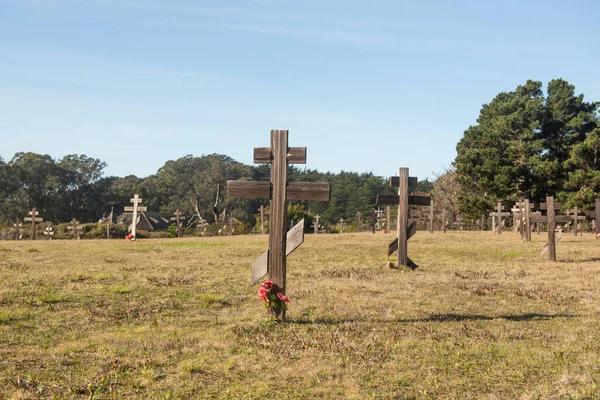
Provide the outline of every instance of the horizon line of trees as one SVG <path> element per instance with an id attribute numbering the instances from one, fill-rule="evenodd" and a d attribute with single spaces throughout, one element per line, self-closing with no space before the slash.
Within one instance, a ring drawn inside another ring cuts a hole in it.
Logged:
<path id="1" fill-rule="evenodd" d="M 498 200 L 509 204 L 524 198 L 536 203 L 544 202 L 547 195 L 555 196 L 567 208 L 589 209 L 596 197 L 600 197 L 600 103 L 584 101 L 583 94 L 576 95 L 574 86 L 561 78 L 550 81 L 544 94 L 541 82 L 529 80 L 512 91 L 499 93 L 490 103 L 483 105 L 476 124 L 467 129 L 456 147 L 457 155 L 451 167 L 447 168 L 432 181 L 422 180 L 413 191 L 433 194 L 436 213 L 447 209 L 450 221 L 476 219 L 489 214 Z M 243 180 L 266 181 L 270 180 L 270 165 L 251 166 L 240 163 L 225 155 L 211 154 L 198 157 L 190 155 L 166 162 L 156 173 L 145 178 L 129 175 L 124 177 L 104 176 L 105 162 L 85 155 L 67 155 L 57 160 L 47 155 L 19 152 L 7 163 L 0 157 L 0 224 L 6 225 L 26 216 L 34 206 L 46 221 L 67 222 L 74 218 L 84 223 L 97 221 L 111 212 L 121 213 L 134 193 L 139 193 L 149 210 L 171 217 L 177 208 L 186 215 L 188 228 L 204 220 L 210 223 L 225 217 L 253 224 L 259 207 L 268 204 L 267 200 L 226 198 L 226 180 Z M 358 211 L 365 215 L 377 206 L 375 202 L 378 194 L 395 194 L 385 178 L 373 174 L 343 171 L 336 173 L 304 170 L 289 166 L 289 181 L 327 182 L 331 184 L 331 202 L 291 202 L 296 218 L 300 215 L 320 215 L 324 224 L 334 224 L 341 218 L 352 221 Z"/>

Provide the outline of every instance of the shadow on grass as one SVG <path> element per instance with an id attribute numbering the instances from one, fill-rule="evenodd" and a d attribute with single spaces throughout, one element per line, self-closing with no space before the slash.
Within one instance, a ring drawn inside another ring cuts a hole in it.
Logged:
<path id="1" fill-rule="evenodd" d="M 499 319 L 503 319 L 511 321 L 515 321 L 548 320 L 558 318 L 574 318 L 578 315 L 566 314 L 548 314 L 530 313 L 518 315 L 507 315 L 491 316 L 475 314 L 453 314 L 433 314 L 427 317 L 422 318 L 406 319 L 381 320 L 377 319 L 351 318 L 316 318 L 312 320 L 298 319 L 290 319 L 287 323 L 294 324 L 335 325 L 345 323 L 375 323 L 379 324 L 384 323 L 411 323 L 434 322 L 450 322 L 473 321 L 482 321 Z"/>
<path id="2" fill-rule="evenodd" d="M 581 263 L 594 262 L 598 262 L 600 261 L 600 257 L 591 257 L 593 258 L 581 259 L 582 260 L 571 259 L 557 260 L 557 262 L 562 263 Z"/>

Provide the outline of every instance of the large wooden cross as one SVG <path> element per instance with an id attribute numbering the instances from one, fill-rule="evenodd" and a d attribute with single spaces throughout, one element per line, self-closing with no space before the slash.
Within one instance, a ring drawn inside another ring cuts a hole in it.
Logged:
<path id="1" fill-rule="evenodd" d="M 556 246 L 555 248 L 556 239 L 555 234 L 556 222 L 570 222 L 572 217 L 564 215 L 556 215 L 555 212 L 560 209 L 561 205 L 560 203 L 554 203 L 554 196 L 547 196 L 546 203 L 540 203 L 540 210 L 546 210 L 546 215 L 535 215 L 531 216 L 531 222 L 538 222 L 547 223 L 548 229 L 548 242 L 542 246 L 542 255 L 548 250 L 548 259 L 551 261 L 556 261 Z"/>
<path id="2" fill-rule="evenodd" d="M 390 177 L 390 186 L 398 188 L 398 195 L 377 195 L 376 204 L 398 204 L 397 231 L 397 258 L 398 266 L 402 265 L 415 268 L 416 264 L 409 259 L 407 253 L 407 242 L 412 235 L 411 232 L 416 231 L 416 220 L 409 227 L 408 220 L 409 205 L 430 205 L 430 196 L 425 196 L 409 195 L 409 189 L 417 184 L 417 178 L 413 177 L 409 177 L 409 168 L 399 168 L 398 176 Z M 393 241 L 388 248 L 388 250 L 394 248 Z"/>
<path id="3" fill-rule="evenodd" d="M 227 181 L 227 195 L 233 197 L 270 199 L 270 210 L 269 249 L 254 262 L 252 269 L 252 285 L 268 272 L 270 279 L 273 283 L 272 292 L 286 294 L 286 256 L 298 247 L 303 241 L 304 219 L 287 233 L 287 200 L 306 200 L 330 201 L 330 183 L 296 182 L 288 182 L 288 164 L 306 163 L 306 147 L 288 147 L 288 130 L 272 130 L 270 134 L 271 138 L 271 148 L 254 148 L 254 163 L 271 164 L 271 182 L 239 181 Z M 283 321 L 285 317 L 285 309 L 275 317 Z"/>
<path id="4" fill-rule="evenodd" d="M 496 228 L 497 234 L 501 234 L 502 233 L 502 229 L 503 223 L 502 217 L 507 217 L 511 215 L 511 213 L 509 212 L 503 212 L 502 209 L 503 209 L 502 202 L 499 200 L 497 203 L 496 212 L 492 213 L 490 213 L 490 216 L 497 218 L 498 222 L 497 229 Z"/>
<path id="5" fill-rule="evenodd" d="M 132 218 L 131 233 L 135 240 L 136 234 L 136 228 L 137 224 L 138 212 L 142 212 L 147 211 L 147 207 L 141 206 L 142 200 L 138 194 L 134 194 L 134 198 L 130 199 L 130 202 L 133 203 L 133 206 L 125 206 L 124 209 L 125 212 L 133 212 Z"/>
<path id="6" fill-rule="evenodd" d="M 183 216 L 183 213 L 178 209 L 174 212 L 174 217 L 171 217 L 171 220 L 176 222 L 176 227 L 177 237 L 179 238 L 183 237 L 182 221 L 185 220 L 185 216 Z"/>
<path id="7" fill-rule="evenodd" d="M 594 205 L 595 209 L 594 211 L 585 211 L 585 215 L 590 218 L 593 219 L 594 226 L 593 227 L 593 232 L 597 234 L 600 233 L 600 198 L 596 198 L 595 201 Z"/>
<path id="8" fill-rule="evenodd" d="M 32 210 L 28 212 L 29 217 L 24 217 L 24 221 L 28 222 L 31 221 L 32 225 L 32 240 L 36 239 L 37 222 L 43 222 L 43 218 L 41 217 L 37 217 L 39 216 L 39 212 L 34 207 Z"/>

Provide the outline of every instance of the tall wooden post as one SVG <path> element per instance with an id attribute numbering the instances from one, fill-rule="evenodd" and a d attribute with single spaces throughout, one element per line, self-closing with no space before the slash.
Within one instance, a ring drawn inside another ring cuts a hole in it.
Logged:
<path id="1" fill-rule="evenodd" d="M 442 227 L 443 233 L 446 233 L 447 227 L 446 228 L 447 223 L 446 208 L 443 208 L 442 215 Z"/>
<path id="2" fill-rule="evenodd" d="M 131 233 L 134 239 L 136 238 L 136 228 L 137 224 L 138 212 L 147 211 L 147 208 L 140 206 L 142 200 L 138 194 L 134 194 L 134 198 L 129 200 L 132 204 L 133 202 L 133 206 L 128 206 L 124 207 L 124 211 L 129 212 L 129 211 L 133 212 L 132 217 Z"/>
<path id="3" fill-rule="evenodd" d="M 356 213 L 357 223 L 357 231 L 360 231 L 362 226 L 361 215 L 361 213 L 359 212 Z"/>
<path id="4" fill-rule="evenodd" d="M 343 233 L 344 227 L 345 225 L 343 217 L 342 219 L 341 217 L 339 221 L 340 225 L 340 233 Z"/>
<path id="5" fill-rule="evenodd" d="M 409 172 L 409 168 L 399 168 L 398 176 L 399 178 L 398 192 L 399 200 L 397 222 L 397 229 L 398 245 L 397 258 L 398 266 L 402 265 L 407 266 L 408 251 L 407 246 L 408 241 L 407 237 L 408 215 Z"/>
<path id="6" fill-rule="evenodd" d="M 376 211 L 377 210 L 373 209 L 371 211 L 372 232 L 374 234 L 376 230 L 376 223 L 377 219 L 376 215 Z"/>
<path id="7" fill-rule="evenodd" d="M 531 234 L 530 217 L 529 212 L 530 214 L 530 206 L 529 199 L 525 199 L 524 202 L 524 216 L 525 222 L 524 226 L 525 236 L 525 240 L 530 242 L 531 240 Z"/>
<path id="8" fill-rule="evenodd" d="M 262 204 L 259 209 L 260 214 L 261 226 L 261 234 L 264 235 L 265 233 L 264 213 L 264 207 Z"/>
<path id="9" fill-rule="evenodd" d="M 546 202 L 547 206 L 548 228 L 548 259 L 551 261 L 556 261 L 555 231 L 555 211 L 554 200 L 553 196 L 548 196 Z"/>
<path id="10" fill-rule="evenodd" d="M 431 234 L 433 233 L 434 229 L 434 207 L 433 198 L 429 207 L 429 230 Z"/>
<path id="11" fill-rule="evenodd" d="M 315 215 L 315 221 L 313 223 L 314 230 L 314 234 L 318 234 L 319 233 L 319 229 L 320 223 L 319 225 L 320 215 L 316 214 L 318 215 Z"/>
<path id="12" fill-rule="evenodd" d="M 391 231 L 391 218 L 390 205 L 386 206 L 386 229 L 389 231 Z"/>

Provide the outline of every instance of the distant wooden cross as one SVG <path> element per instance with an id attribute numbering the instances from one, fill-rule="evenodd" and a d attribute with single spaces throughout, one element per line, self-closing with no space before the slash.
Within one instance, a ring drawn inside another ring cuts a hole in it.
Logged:
<path id="1" fill-rule="evenodd" d="M 257 283 L 267 272 L 273 284 L 272 294 L 286 293 L 286 256 L 302 244 L 304 237 L 304 218 L 287 233 L 287 200 L 305 200 L 330 201 L 330 183 L 296 182 L 288 182 L 288 164 L 306 163 L 306 147 L 288 147 L 288 130 L 271 130 L 271 148 L 254 148 L 254 163 L 271 164 L 271 182 L 233 181 L 227 181 L 227 195 L 233 197 L 270 199 L 270 205 L 271 215 L 269 235 L 269 249 L 262 254 L 252 265 L 252 284 Z M 271 309 L 272 315 L 283 321 L 285 317 L 285 309 L 278 313 Z"/>
<path id="2" fill-rule="evenodd" d="M 431 234 L 433 234 L 434 228 L 434 206 L 433 199 L 431 199 L 431 202 L 429 208 L 429 230 Z"/>
<path id="3" fill-rule="evenodd" d="M 73 239 L 79 240 L 80 239 L 83 228 L 80 224 L 81 223 L 74 218 L 73 219 L 67 229 L 72 232 L 73 236 Z"/>
<path id="4" fill-rule="evenodd" d="M 416 220 L 409 225 L 408 221 L 409 205 L 430 205 L 430 197 L 426 196 L 409 195 L 410 188 L 415 186 L 417 182 L 417 178 L 413 177 L 409 177 L 409 168 L 399 168 L 398 176 L 390 177 L 390 186 L 398 188 L 398 195 L 377 195 L 376 204 L 398 204 L 397 231 L 397 237 L 388 247 L 388 257 L 397 249 L 397 261 L 398 265 L 408 266 L 414 269 L 418 266 L 407 256 L 407 244 L 409 239 L 413 236 L 416 231 Z"/>
<path id="5" fill-rule="evenodd" d="M 199 225 L 201 229 L 202 227 L 202 236 L 205 236 L 207 229 L 209 225 L 207 221 L 201 217 L 200 216 Z"/>
<path id="6" fill-rule="evenodd" d="M 177 237 L 179 238 L 183 237 L 182 221 L 185 220 L 185 216 L 183 216 L 183 213 L 178 209 L 174 212 L 174 217 L 170 217 L 172 221 L 176 221 L 176 227 Z"/>
<path id="7" fill-rule="evenodd" d="M 592 206 L 596 209 L 593 211 L 585 211 L 585 215 L 591 219 L 592 219 L 593 227 L 592 231 L 597 234 L 600 233 L 600 229 L 599 225 L 600 221 L 600 198 L 596 198 L 594 203 Z"/>
<path id="8" fill-rule="evenodd" d="M 261 234 L 264 235 L 265 233 L 265 209 L 263 205 L 261 205 L 259 209 L 258 209 L 260 217 L 261 225 Z"/>
<path id="9" fill-rule="evenodd" d="M 55 233 L 53 230 L 52 226 L 47 226 L 44 231 L 43 234 L 49 239 L 47 240 L 52 240 L 53 237 Z"/>
<path id="10" fill-rule="evenodd" d="M 35 209 L 37 208 L 33 208 L 32 211 L 28 212 L 29 217 L 24 217 L 24 221 L 28 222 L 31 221 L 32 225 L 32 240 L 36 239 L 37 222 L 43 222 L 43 218 L 39 217 L 39 212 Z"/>
<path id="11" fill-rule="evenodd" d="M 390 205 L 387 205 L 386 208 L 386 229 L 389 231 L 391 231 L 391 214 Z"/>
<path id="12" fill-rule="evenodd" d="M 13 228 L 14 240 L 21 240 L 22 236 L 21 232 L 22 224 L 18 219 L 15 224 L 14 222 Z"/>
<path id="13" fill-rule="evenodd" d="M 340 224 L 340 233 L 343 233 L 344 226 L 346 225 L 343 218 L 340 218 L 339 222 Z"/>
<path id="14" fill-rule="evenodd" d="M 498 219 L 498 222 L 497 229 L 495 229 L 499 235 L 502 233 L 503 220 L 502 217 L 507 217 L 511 215 L 511 213 L 509 212 L 503 212 L 502 210 L 503 208 L 501 200 L 497 202 L 496 212 L 492 213 L 490 213 L 491 216 Z M 495 223 L 492 224 L 495 225 Z"/>
<path id="15" fill-rule="evenodd" d="M 311 227 L 313 227 L 315 235 L 319 233 L 320 224 L 319 226 L 320 215 L 316 214 L 318 215 L 315 215 L 315 220 L 312 224 Z"/>
<path id="16" fill-rule="evenodd" d="M 130 199 L 130 202 L 133 203 L 133 206 L 125 206 L 124 209 L 125 212 L 133 212 L 132 217 L 131 233 L 134 239 L 136 238 L 136 229 L 138 218 L 138 212 L 143 212 L 147 211 L 147 207 L 141 206 L 142 200 L 138 194 L 134 194 L 134 198 Z"/>
<path id="17" fill-rule="evenodd" d="M 447 229 L 447 217 L 446 208 L 444 207 L 442 211 L 442 227 L 443 233 L 446 233 Z"/>
<path id="18" fill-rule="evenodd" d="M 580 211 L 578 207 L 574 207 L 571 211 L 572 213 L 571 217 L 573 220 L 573 227 L 572 232 L 571 230 L 573 236 L 577 236 L 578 234 L 578 228 L 579 221 L 585 220 L 586 219 L 585 215 L 580 215 Z"/>
<path id="19" fill-rule="evenodd" d="M 547 224 L 548 228 L 548 242 L 542 246 L 542 256 L 548 251 L 548 259 L 551 261 L 556 261 L 556 249 L 555 244 L 557 240 L 555 236 L 556 222 L 570 222 L 571 216 L 561 215 L 556 216 L 555 212 L 560 209 L 561 205 L 560 203 L 555 203 L 553 196 L 548 196 L 546 202 L 540 204 L 540 210 L 546 210 L 546 215 L 536 216 L 538 215 L 531 216 L 531 221 L 536 222 L 542 222 Z"/>

